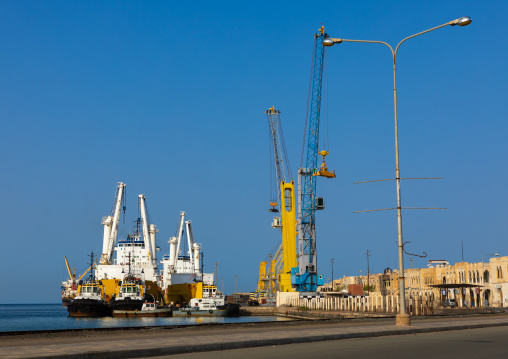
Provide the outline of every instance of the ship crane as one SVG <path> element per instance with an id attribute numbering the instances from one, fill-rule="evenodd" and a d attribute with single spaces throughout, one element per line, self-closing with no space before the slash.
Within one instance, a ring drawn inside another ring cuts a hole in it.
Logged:
<path id="1" fill-rule="evenodd" d="M 73 275 L 73 273 L 72 273 L 67 259 L 65 255 L 64 257 L 66 265 L 69 275 L 69 279 L 71 280 L 75 280 L 76 276 L 75 275 L 75 270 Z"/>
<path id="2" fill-rule="evenodd" d="M 194 280 L 198 281 L 202 280 L 201 253 L 202 245 L 195 242 L 192 224 L 190 220 L 185 221 L 186 212 L 182 211 L 181 210 L 179 222 L 176 233 L 176 236 L 171 237 L 168 242 L 170 245 L 170 251 L 169 260 L 164 269 L 169 273 L 175 273 L 179 271 L 191 271 L 194 275 Z M 181 248 L 182 244 L 182 239 L 184 232 L 186 232 L 187 240 L 187 255 L 183 257 Z M 184 259 L 187 257 L 186 264 L 185 263 L 186 268 L 182 267 L 181 261 L 179 265 L 178 258 Z"/>
<path id="3" fill-rule="evenodd" d="M 104 229 L 103 244 L 102 254 L 100 260 L 100 264 L 112 264 L 113 250 L 115 244 L 117 236 L 120 217 L 121 213 L 122 203 L 125 203 L 125 189 L 126 185 L 120 181 L 117 186 L 117 189 L 113 206 L 110 216 L 103 217 L 102 221 L 102 225 L 104 225 Z M 125 205 L 123 209 L 125 213 Z"/>
<path id="4" fill-rule="evenodd" d="M 66 265 L 69 275 L 69 281 L 72 282 L 79 282 L 88 272 L 91 268 L 90 266 L 77 280 L 76 277 L 76 267 L 72 273 L 67 259 L 65 255 L 64 257 Z"/>
<path id="5" fill-rule="evenodd" d="M 186 213 L 181 210 L 179 224 L 177 230 L 176 236 L 170 238 L 169 242 L 170 246 L 170 256 L 169 260 L 170 272 L 171 274 L 174 270 L 177 262 L 177 258 L 180 253 L 180 249 L 181 241 L 184 230 L 185 217 Z"/>
<path id="6" fill-rule="evenodd" d="M 146 206 L 146 200 L 144 194 L 138 195 L 139 200 L 139 204 L 141 215 L 141 221 L 145 246 L 147 249 L 149 259 L 156 268 L 157 264 L 156 254 L 157 250 L 156 243 L 156 234 L 158 231 L 154 224 L 149 224 L 149 220 L 148 213 Z"/>
<path id="7" fill-rule="evenodd" d="M 185 221 L 188 244 L 189 249 L 188 251 L 191 263 L 194 270 L 195 280 L 197 281 L 201 280 L 202 276 L 200 262 L 200 252 L 202 245 L 195 242 L 194 237 L 191 221 Z"/>
<path id="8" fill-rule="evenodd" d="M 315 211 L 324 209 L 324 202 L 322 198 L 316 196 L 316 176 L 322 176 L 328 178 L 335 178 L 335 173 L 327 168 L 324 157 L 329 154 L 327 150 L 318 151 L 319 140 L 319 132 L 324 53 L 323 40 L 328 37 L 323 25 L 315 36 L 315 41 L 311 89 L 310 110 L 308 120 L 308 125 L 306 155 L 305 165 L 298 169 L 298 266 L 292 269 L 291 282 L 299 292 L 315 292 L 318 286 L 324 283 L 323 277 L 317 273 L 316 231 L 315 226 Z M 318 169 L 318 155 L 323 156 L 322 166 Z"/>

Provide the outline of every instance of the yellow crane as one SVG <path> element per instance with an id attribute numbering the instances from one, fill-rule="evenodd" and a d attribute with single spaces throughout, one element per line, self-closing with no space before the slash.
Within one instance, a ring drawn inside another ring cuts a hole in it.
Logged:
<path id="1" fill-rule="evenodd" d="M 270 155 L 274 170 L 270 182 L 272 187 L 271 189 L 270 212 L 276 213 L 280 212 L 280 216 L 275 217 L 272 223 L 272 227 L 281 230 L 282 241 L 275 252 L 269 255 L 269 261 L 261 261 L 257 290 L 258 294 L 264 292 L 274 296 L 276 291 L 290 292 L 294 291 L 291 285 L 291 268 L 297 267 L 296 252 L 296 215 L 295 206 L 294 183 L 291 177 L 291 172 L 285 147 L 280 117 L 280 111 L 273 107 L 264 112 L 267 114 L 270 136 L 271 147 Z M 277 186 L 272 186 L 274 182 Z"/>
<path id="2" fill-rule="evenodd" d="M 70 280 L 74 280 L 76 278 L 75 271 L 75 267 L 74 269 L 74 273 L 72 273 L 67 259 L 65 255 L 64 257 L 66 265 L 69 275 Z M 92 267 L 89 267 L 77 280 L 78 282 L 90 271 Z"/>
<path id="3" fill-rule="evenodd" d="M 69 275 L 70 280 L 76 279 L 75 278 L 75 273 L 74 271 L 74 276 L 71 272 L 71 270 L 67 259 L 65 255 L 64 257 L 66 265 Z"/>

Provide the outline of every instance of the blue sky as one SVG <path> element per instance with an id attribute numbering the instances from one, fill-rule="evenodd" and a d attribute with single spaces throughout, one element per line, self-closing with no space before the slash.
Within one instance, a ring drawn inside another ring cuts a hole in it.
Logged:
<path id="1" fill-rule="evenodd" d="M 403 206 L 448 208 L 443 211 L 404 211 L 404 230 L 409 252 L 428 252 L 428 258 L 414 260 L 414 266 L 424 267 L 429 258 L 460 262 L 462 240 L 465 261 L 480 261 L 484 253 L 508 254 L 506 215 L 507 189 L 506 103 L 507 61 L 505 14 L 508 9 L 506 1 L 444 1 L 324 1 L 236 2 L 109 1 L 0 1 L 0 97 L 2 140 L 0 144 L 1 187 L 0 222 L 3 233 L 0 269 L 3 274 L 0 303 L 59 302 L 59 282 L 67 277 L 63 255 L 81 272 L 86 267 L 87 253 L 102 250 L 102 216 L 109 214 L 118 180 L 127 183 L 127 225 L 137 217 L 137 195 L 144 192 L 152 221 L 159 229 L 158 244 L 169 253 L 168 238 L 174 234 L 181 209 L 192 219 L 197 242 L 203 243 L 206 271 L 213 271 L 216 260 L 227 293 L 233 292 L 236 273 L 240 292 L 255 290 L 259 263 L 281 238 L 271 227 L 268 143 L 265 110 L 274 105 L 280 110 L 294 177 L 300 162 L 314 34 L 323 23 L 329 36 L 386 41 L 393 45 L 407 36 L 463 16 L 471 16 L 474 22 L 468 27 L 446 27 L 408 41 L 399 49 L 398 70 L 400 163 L 402 177 L 445 177 L 438 181 L 405 181 L 402 185 Z M 395 182 L 352 185 L 355 181 L 394 178 L 392 65 L 389 50 L 381 45 L 343 43 L 328 49 L 324 108 L 329 120 L 330 153 L 326 164 L 338 174 L 335 180 L 318 179 L 318 194 L 326 199 L 326 209 L 317 215 L 318 271 L 331 278 L 330 258 L 335 258 L 334 277 L 366 272 L 366 250 L 371 249 L 370 266 L 375 273 L 396 265 L 396 212 L 353 214 L 354 210 L 395 207 Z M 123 225 L 120 236 L 131 230 Z"/>

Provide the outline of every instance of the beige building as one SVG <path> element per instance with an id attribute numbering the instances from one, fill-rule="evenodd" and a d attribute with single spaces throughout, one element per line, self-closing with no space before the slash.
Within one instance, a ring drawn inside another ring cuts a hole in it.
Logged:
<path id="1" fill-rule="evenodd" d="M 430 260 L 427 268 L 405 269 L 405 279 L 406 294 L 410 297 L 416 293 L 432 295 L 436 305 L 441 305 L 444 300 L 454 298 L 459 307 L 508 307 L 508 256 L 489 258 L 488 262 L 473 263 L 461 262 L 451 265 L 443 260 Z M 373 295 L 398 295 L 398 271 L 388 268 L 382 273 L 370 274 L 369 284 Z M 347 289 L 348 284 L 358 284 L 367 285 L 367 275 L 362 276 L 344 277 L 333 282 L 335 290 Z"/>

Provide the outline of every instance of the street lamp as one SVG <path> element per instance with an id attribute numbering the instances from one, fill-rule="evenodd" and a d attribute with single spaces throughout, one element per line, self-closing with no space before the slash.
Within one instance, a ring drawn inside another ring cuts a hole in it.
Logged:
<path id="1" fill-rule="evenodd" d="M 333 257 L 330 261 L 332 266 L 332 273 L 331 271 L 332 277 L 331 283 L 332 287 L 332 293 L 334 289 L 333 278 L 333 271 L 334 259 Z"/>
<path id="2" fill-rule="evenodd" d="M 398 43 L 394 50 L 388 43 L 381 41 L 359 40 L 332 38 L 327 38 L 323 40 L 323 46 L 331 46 L 345 42 L 379 43 L 388 46 L 392 52 L 393 62 L 394 105 L 395 148 L 396 176 L 397 205 L 398 243 L 399 271 L 399 293 L 400 311 L 396 318 L 397 325 L 406 326 L 410 326 L 410 315 L 406 313 L 405 287 L 404 276 L 403 249 L 401 193 L 400 186 L 399 154 L 398 131 L 397 102 L 396 79 L 396 57 L 398 49 L 402 43 L 409 39 L 449 25 L 452 26 L 458 25 L 463 26 L 469 25 L 473 20 L 469 17 L 462 17 L 460 18 L 405 38 Z"/>
<path id="3" fill-rule="evenodd" d="M 368 296 L 370 296 L 370 269 L 369 262 L 370 250 L 367 250 L 365 254 L 366 254 L 367 258 L 367 286 Z"/>
<path id="4" fill-rule="evenodd" d="M 484 262 L 484 258 L 485 256 L 492 257 L 497 257 L 500 255 L 497 253 L 493 254 L 484 254 L 482 257 L 482 267 Z"/>

